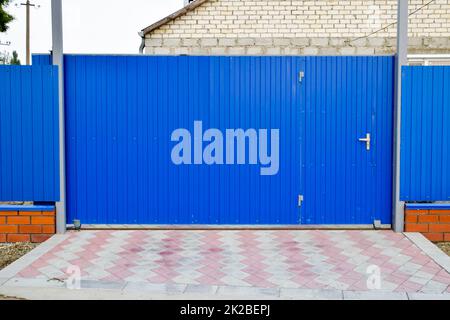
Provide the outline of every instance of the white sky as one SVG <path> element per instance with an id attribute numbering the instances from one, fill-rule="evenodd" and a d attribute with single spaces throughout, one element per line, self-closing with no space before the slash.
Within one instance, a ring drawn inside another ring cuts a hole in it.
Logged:
<path id="1" fill-rule="evenodd" d="M 183 0 L 63 0 L 64 46 L 65 53 L 103 53 L 134 54 L 138 53 L 140 38 L 137 33 L 144 28 L 162 18 L 174 12 L 183 6 Z M 34 4 L 41 5 L 39 9 L 31 9 L 31 53 L 45 53 L 51 50 L 51 0 L 31 0 Z M 14 0 L 7 10 L 17 19 L 10 24 L 10 28 L 7 33 L 0 33 L 0 42 L 11 41 L 10 47 L 0 46 L 1 51 L 6 50 L 10 52 L 14 50 L 18 51 L 21 61 L 25 64 L 25 7 L 14 5 L 26 1 Z"/>

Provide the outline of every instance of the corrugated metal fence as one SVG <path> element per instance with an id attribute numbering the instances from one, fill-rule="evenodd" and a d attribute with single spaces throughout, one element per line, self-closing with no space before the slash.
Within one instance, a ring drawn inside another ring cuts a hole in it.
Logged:
<path id="1" fill-rule="evenodd" d="M 45 66 L 20 67 L 15 66 L 0 66 L 0 201 L 59 201 L 59 155 L 58 132 L 58 94 L 57 67 Z"/>
<path id="2" fill-rule="evenodd" d="M 450 71 L 450 66 L 433 66 L 421 67 L 403 67 L 403 74 L 402 145 L 402 166 L 401 178 L 402 182 L 401 197 L 403 201 L 450 201 Z"/>

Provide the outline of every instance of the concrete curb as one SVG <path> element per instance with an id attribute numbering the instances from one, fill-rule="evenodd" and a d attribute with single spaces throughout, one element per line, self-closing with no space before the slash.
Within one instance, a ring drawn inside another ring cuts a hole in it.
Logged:
<path id="1" fill-rule="evenodd" d="M 318 300 L 446 300 L 450 300 L 450 294 L 433 294 L 378 291 L 358 291 L 307 289 L 275 289 L 270 291 L 261 288 L 243 287 L 224 286 L 219 288 L 215 287 L 209 288 L 202 286 L 201 290 L 186 290 L 188 286 L 179 284 L 174 286 L 136 283 L 116 284 L 93 281 L 78 290 L 69 290 L 63 283 L 51 285 L 42 280 L 14 278 L 0 288 L 0 294 L 35 300 L 84 300 L 88 299 L 97 300 L 186 300 L 255 300 L 303 300 L 307 301 Z"/>
<path id="2" fill-rule="evenodd" d="M 405 236 L 433 260 L 450 274 L 450 257 L 443 252 L 435 245 L 427 239 L 420 233 L 404 233 Z"/>
<path id="3" fill-rule="evenodd" d="M 56 235 L 40 245 L 36 248 L 7 267 L 0 271 L 0 279 L 10 279 L 17 275 L 21 271 L 58 245 L 69 237 L 67 233 L 66 235 Z M 0 286 L 2 285 L 0 280 Z"/>

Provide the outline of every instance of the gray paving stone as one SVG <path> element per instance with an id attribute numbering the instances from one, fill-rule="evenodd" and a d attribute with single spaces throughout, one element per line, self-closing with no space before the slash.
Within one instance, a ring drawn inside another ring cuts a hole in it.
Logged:
<path id="1" fill-rule="evenodd" d="M 283 299 L 307 300 L 343 300 L 343 295 L 341 290 L 316 289 L 312 290 L 313 289 L 292 289 L 282 288 L 280 291 L 280 297 Z"/>
<path id="2" fill-rule="evenodd" d="M 100 281 L 90 280 L 82 280 L 80 283 L 81 288 L 84 289 L 115 289 L 120 290 L 124 288 L 126 284 L 127 283 L 113 282 Z"/>
<path id="3" fill-rule="evenodd" d="M 9 278 L 0 278 L 0 286 L 1 286 L 9 280 Z"/>
<path id="4" fill-rule="evenodd" d="M 180 284 L 160 284 L 140 283 L 136 282 L 134 283 L 130 282 L 125 285 L 123 291 L 124 293 L 131 292 L 142 292 L 160 294 L 165 294 L 169 295 L 182 294 L 186 289 L 188 285 Z"/>
<path id="5" fill-rule="evenodd" d="M 431 280 L 420 290 L 422 292 L 420 293 L 431 294 L 440 294 L 446 291 L 448 284 L 446 284 L 438 282 Z"/>
<path id="6" fill-rule="evenodd" d="M 408 293 L 408 296 L 410 300 L 450 300 L 450 294 L 446 293 L 442 294 L 434 294 L 416 293 Z"/>
<path id="7" fill-rule="evenodd" d="M 357 291 L 345 291 L 343 292 L 344 300 L 408 300 L 408 297 L 406 293 L 399 292 L 377 291 L 355 292 Z"/>
<path id="8" fill-rule="evenodd" d="M 203 294 L 214 295 L 216 294 L 218 290 L 218 286 L 200 285 L 189 284 L 186 289 L 184 293 L 187 294 Z"/>
<path id="9" fill-rule="evenodd" d="M 3 284 L 3 287 L 19 287 L 42 288 L 65 288 L 66 286 L 64 280 L 51 280 L 39 278 L 32 279 L 18 278 L 13 278 Z"/>
<path id="10" fill-rule="evenodd" d="M 218 288 L 217 295 L 232 296 L 237 298 L 240 296 L 246 296 L 251 297 L 260 296 L 275 297 L 279 297 L 280 293 L 279 289 L 268 289 L 251 287 L 239 286 L 219 286 Z"/>

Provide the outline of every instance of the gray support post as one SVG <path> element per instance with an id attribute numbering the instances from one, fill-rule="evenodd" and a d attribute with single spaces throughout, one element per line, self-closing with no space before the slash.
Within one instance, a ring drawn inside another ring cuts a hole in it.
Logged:
<path id="1" fill-rule="evenodd" d="M 53 65 L 58 65 L 59 79 L 59 147 L 60 155 L 59 153 L 60 161 L 60 200 L 56 205 L 57 214 L 56 217 L 56 228 L 57 233 L 61 234 L 66 232 L 66 179 L 65 168 L 66 170 L 65 161 L 65 118 L 64 95 L 64 75 L 63 52 L 63 35 L 62 12 L 62 0 L 51 0 L 52 24 L 52 57 Z"/>
<path id="2" fill-rule="evenodd" d="M 402 99 L 402 67 L 408 64 L 408 60 L 407 56 L 408 50 L 408 20 L 409 16 L 408 5 L 408 0 L 398 0 L 397 48 L 396 65 L 395 109 L 394 116 L 394 152 L 393 175 L 393 228 L 395 232 L 404 232 L 404 202 L 400 201 L 400 175 L 401 171 L 400 167 L 401 147 L 401 129 Z"/>

